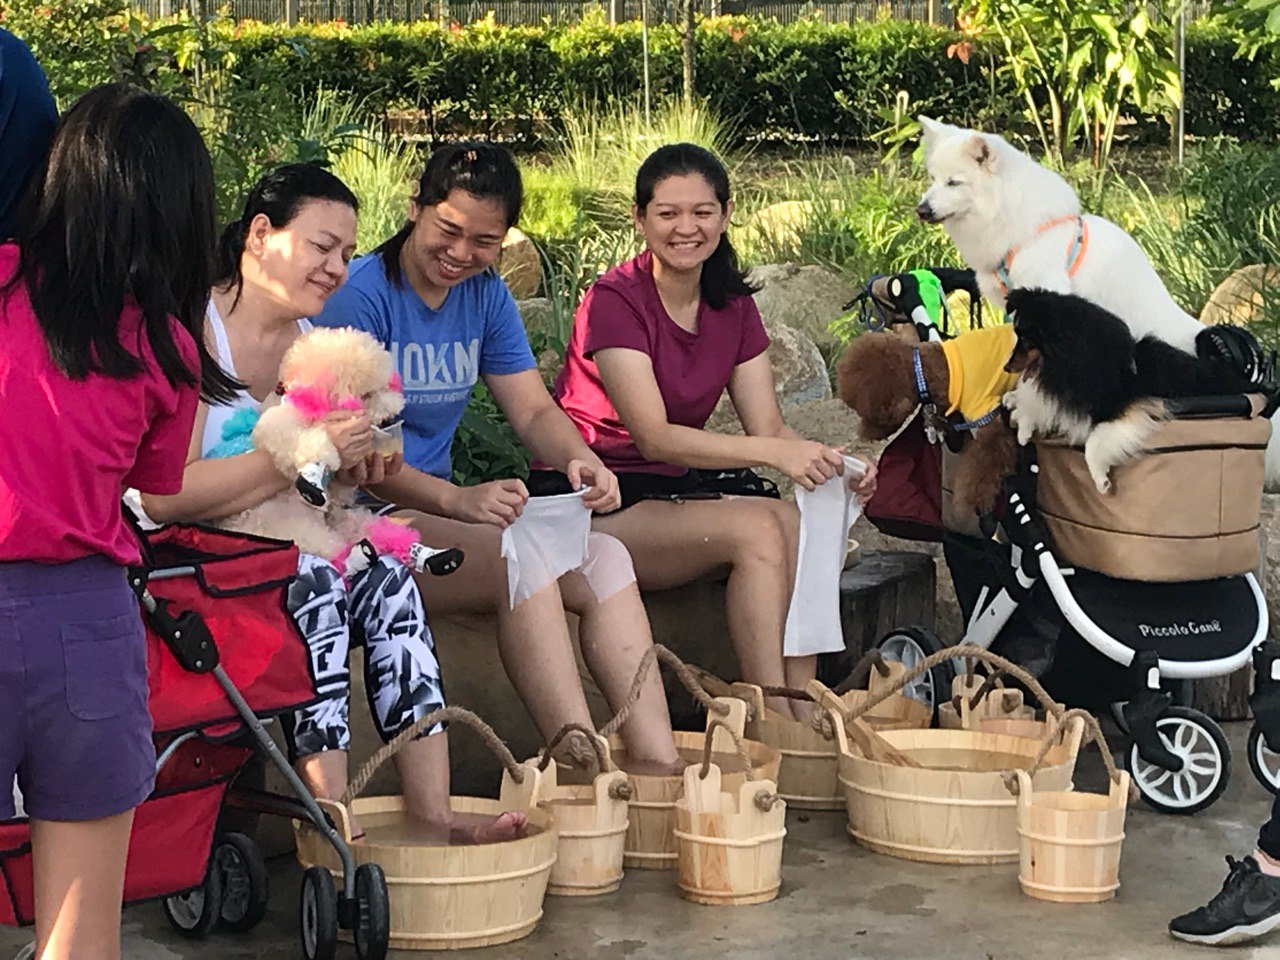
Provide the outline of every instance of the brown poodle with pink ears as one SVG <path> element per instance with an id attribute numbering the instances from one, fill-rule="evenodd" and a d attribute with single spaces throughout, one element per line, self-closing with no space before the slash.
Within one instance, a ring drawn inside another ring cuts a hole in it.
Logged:
<path id="1" fill-rule="evenodd" d="M 958 454 L 955 466 L 953 505 L 964 513 L 988 513 L 996 505 L 1004 478 L 1013 471 L 1016 461 L 1016 439 L 1001 410 L 1002 396 L 1015 385 L 1018 376 L 1003 369 L 1016 341 L 1011 325 L 974 330 L 947 341 L 915 342 L 896 332 L 865 333 L 852 340 L 838 363 L 837 393 L 860 418 L 860 435 L 867 440 L 885 440 L 895 435 L 921 407 L 927 434 L 946 441 Z"/>

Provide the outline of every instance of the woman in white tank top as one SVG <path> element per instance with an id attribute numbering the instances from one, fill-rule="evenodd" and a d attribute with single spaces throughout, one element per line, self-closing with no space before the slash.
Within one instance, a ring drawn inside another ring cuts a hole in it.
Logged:
<path id="1" fill-rule="evenodd" d="M 219 253 L 221 283 L 214 287 L 207 310 L 207 344 L 221 366 L 245 387 L 231 404 L 215 407 L 200 405 L 181 493 L 168 497 L 143 496 L 142 504 L 152 521 L 213 521 L 247 510 L 292 487 L 264 450 L 209 460 L 205 455 L 223 439 L 223 425 L 239 408 L 256 407 L 274 390 L 284 352 L 311 324 L 301 317 L 314 316 L 345 280 L 356 237 L 357 199 L 341 181 L 320 167 L 299 164 L 283 167 L 263 178 L 251 192 L 241 219 L 226 229 Z M 318 797 L 336 800 L 345 790 L 349 742 L 350 677 L 347 664 L 353 619 L 366 649 L 365 674 L 375 727 L 386 741 L 445 703 L 438 665 L 420 594 L 409 570 L 386 556 L 347 583 L 326 559 L 304 554 L 288 596 L 289 609 L 308 643 L 321 701 L 295 714 L 287 728 L 290 749 L 301 777 Z M 514 812 L 462 827 L 454 823 L 450 807 L 447 739 L 438 725 L 395 756 L 410 813 L 433 837 L 447 838 L 452 830 L 481 841 L 512 836 L 524 829 L 524 813 Z M 398 459 L 373 455 L 372 426 L 366 415 L 331 414 L 326 426 L 343 462 L 340 477 L 350 483 L 378 482 L 399 468 Z"/>

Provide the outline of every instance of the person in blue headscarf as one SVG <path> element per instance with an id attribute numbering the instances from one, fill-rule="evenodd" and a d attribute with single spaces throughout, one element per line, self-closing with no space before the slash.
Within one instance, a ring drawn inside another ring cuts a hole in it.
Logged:
<path id="1" fill-rule="evenodd" d="M 58 119 L 57 111 L 45 75 L 29 49 L 21 40 L 6 30 L 0 29 L 0 241 L 11 238 L 16 231 L 19 202 L 32 175 L 41 167 Z"/>

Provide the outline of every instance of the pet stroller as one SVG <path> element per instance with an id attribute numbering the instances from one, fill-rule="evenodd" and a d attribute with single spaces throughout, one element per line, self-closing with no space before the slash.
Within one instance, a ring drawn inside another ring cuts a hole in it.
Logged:
<path id="1" fill-rule="evenodd" d="M 309 651 L 285 605 L 287 586 L 297 574 L 298 552 L 293 544 L 195 526 L 168 525 L 143 536 L 145 569 L 130 573 L 146 625 L 149 695 L 157 752 L 155 790 L 136 811 L 126 867 L 125 902 L 161 899 L 167 919 L 182 933 L 199 939 L 217 927 L 245 932 L 261 920 L 267 908 L 267 870 L 262 853 L 248 835 L 221 830 L 227 808 L 236 807 L 308 820 L 335 846 L 344 867 L 340 893 L 329 870 L 314 866 L 303 876 L 300 903 L 302 954 L 309 960 L 334 957 L 339 927 L 352 931 L 357 957 L 382 959 L 388 949 L 389 921 L 386 881 L 377 864 L 355 864 L 351 851 L 317 805 L 263 725 L 272 718 L 316 701 Z M 32 862 L 27 821 L 0 822 L 0 923 L 24 926 L 33 922 Z M 261 751 L 287 781 L 294 796 L 284 797 L 232 786 L 256 751 Z"/>
<path id="2" fill-rule="evenodd" d="M 1124 757 L 1134 782 L 1149 805 L 1166 812 L 1193 813 L 1211 805 L 1227 786 L 1232 751 L 1218 723 L 1189 706 L 1191 681 L 1228 675 L 1253 661 L 1257 676 L 1250 703 L 1255 719 L 1248 746 L 1250 767 L 1271 792 L 1280 792 L 1280 644 L 1268 641 L 1268 612 L 1257 576 L 1263 457 L 1279 393 L 1269 384 L 1257 395 L 1169 401 L 1171 417 L 1151 439 L 1147 455 L 1116 469 L 1113 494 L 1099 496 L 1079 450 L 1049 440 L 1024 449 L 1000 510 L 984 519 L 961 517 L 949 505 L 949 468 L 963 438 L 948 434 L 941 450 L 938 533 L 967 626 L 962 642 L 996 650 L 1036 671 L 1053 696 L 1071 705 L 1112 712 L 1126 740 Z M 920 626 L 891 630 L 877 645 L 885 656 L 913 666 L 945 645 Z M 920 678 L 908 692 L 934 707 L 949 693 L 956 664 L 946 662 Z M 1265 370 L 1258 351 L 1254 372 Z"/>

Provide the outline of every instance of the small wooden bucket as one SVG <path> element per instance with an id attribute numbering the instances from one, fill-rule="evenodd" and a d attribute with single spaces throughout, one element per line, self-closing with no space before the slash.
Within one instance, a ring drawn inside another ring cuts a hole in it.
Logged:
<path id="1" fill-rule="evenodd" d="M 678 842 L 678 884 L 685 899 L 708 905 L 742 905 L 766 902 L 775 898 L 780 887 L 786 803 L 775 794 L 776 785 L 767 779 L 742 782 L 736 790 L 724 791 L 719 767 L 715 763 L 689 765 L 683 774 L 683 794 L 676 805 L 677 823 L 674 834 Z"/>
<path id="2" fill-rule="evenodd" d="M 751 708 L 746 729 L 748 737 L 778 749 L 781 755 L 781 765 L 778 777 L 778 793 L 792 809 L 818 810 L 838 810 L 844 808 L 844 797 L 838 781 L 838 751 L 833 732 L 826 723 L 819 727 L 783 717 L 766 707 L 762 688 L 751 684 L 734 683 L 729 693 L 746 701 Z M 930 718 L 928 708 L 922 703 L 907 697 L 893 696 L 864 717 L 873 729 L 903 729 L 928 727 Z M 840 697 L 816 680 L 811 682 L 807 691 L 809 698 L 847 714 L 906 670 L 900 664 L 886 661 L 884 678 L 874 671 L 870 675 L 870 690 L 853 690 Z"/>
<path id="3" fill-rule="evenodd" d="M 623 877 L 623 856 L 628 823 L 628 802 L 631 792 L 626 773 L 612 767 L 607 742 L 591 734 L 596 747 L 598 760 L 597 773 L 590 784 L 559 784 L 559 766 L 550 756 L 559 737 L 553 739 L 543 754 L 543 760 L 531 759 L 521 764 L 522 768 L 542 769 L 539 805 L 555 817 L 559 839 L 557 859 L 550 873 L 547 894 L 559 896 L 588 897 L 606 894 L 617 890 Z M 502 780 L 502 802 L 519 799 L 522 791 L 507 772 Z"/>
<path id="4" fill-rule="evenodd" d="M 1024 771 L 1017 772 L 1017 803 L 1020 850 L 1019 884 L 1026 895 L 1038 899 L 1067 903 L 1095 903 L 1112 899 L 1119 887 L 1119 866 L 1131 780 L 1127 772 L 1115 770 L 1113 763 L 1108 763 L 1110 789 L 1107 794 L 1037 791 Z M 1088 724 L 1109 761 L 1110 754 L 1094 721 Z"/>
<path id="5" fill-rule="evenodd" d="M 1016 805 L 1001 776 L 1006 771 L 1032 768 L 1041 744 L 1025 738 L 961 730 L 905 730 L 880 732 L 879 739 L 918 766 L 902 766 L 869 758 L 852 749 L 841 717 L 831 716 L 840 748 L 839 780 L 845 791 L 850 834 L 861 844 L 874 851 L 911 860 L 940 863 L 983 864 L 1013 862 L 1019 859 Z M 1083 724 L 1076 720 L 1064 742 L 1052 746 L 1034 780 L 1039 789 L 1066 791 L 1070 789 Z"/>
<path id="6" fill-rule="evenodd" d="M 673 869 L 677 867 L 678 849 L 674 832 L 676 824 L 676 801 L 683 788 L 683 776 L 656 776 L 628 773 L 633 796 L 628 805 L 628 824 L 624 861 L 625 867 L 643 869 Z M 746 779 L 736 750 L 726 730 L 716 729 L 710 734 L 713 738 L 713 762 L 722 768 L 722 784 L 727 791 L 737 789 Z M 781 757 L 777 749 L 746 739 L 745 746 L 752 763 L 752 775 L 758 779 L 777 780 Z M 707 734 L 677 731 L 675 735 L 676 747 L 682 758 L 689 763 L 700 763 Z M 718 716 L 740 735 L 745 732 L 747 704 L 736 698 L 716 698 L 714 702 L 725 705 L 728 713 Z M 620 738 L 610 738 L 610 746 L 614 762 L 625 771 L 627 764 L 627 754 Z"/>
<path id="7" fill-rule="evenodd" d="M 922 729 L 931 726 L 932 717 L 929 707 L 920 701 L 901 694 L 901 681 L 908 669 L 900 662 L 886 660 L 869 670 L 867 690 L 854 689 L 839 695 L 838 704 L 822 695 L 837 696 L 817 681 L 811 681 L 807 688 L 820 705 L 835 708 L 846 717 L 859 713 L 866 724 L 874 730 Z M 884 692 L 895 688 L 895 692 L 868 711 L 863 710 L 864 705 Z"/>
<path id="8" fill-rule="evenodd" d="M 987 681 L 973 673 L 958 675 L 953 682 L 952 699 L 938 706 L 938 726 L 944 729 L 976 729 L 1014 734 L 1016 729 L 1035 730 L 1029 727 L 988 726 L 987 721 L 1035 721 L 1036 715 L 1035 707 L 1025 704 L 1022 690 L 1005 688 L 1001 684 L 982 691 Z M 1031 734 L 1038 738 L 1044 731 Z M 972 702 L 978 696 L 977 703 Z"/>
<path id="9" fill-rule="evenodd" d="M 517 940 L 531 933 L 542 915 L 543 900 L 557 851 L 558 837 L 554 817 L 538 805 L 542 775 L 535 769 L 522 769 L 523 783 L 502 801 L 460 796 L 450 798 L 454 813 L 494 816 L 509 810 L 523 810 L 528 818 L 528 834 L 520 839 L 477 845 L 425 846 L 378 839 L 378 826 L 405 819 L 403 797 L 378 797 L 349 800 L 351 812 L 368 832 L 365 839 L 352 844 L 351 819 L 344 804 L 319 801 L 352 851 L 356 864 L 377 863 L 385 870 L 388 891 L 392 950 L 440 950 L 490 946 Z M 487 730 L 486 741 L 499 753 L 509 771 L 517 768 L 514 758 L 492 731 L 469 712 L 452 706 L 426 716 L 378 753 L 353 780 L 347 796 L 358 794 L 380 764 L 414 736 L 444 719 L 477 724 Z M 303 868 L 318 865 L 329 868 L 341 889 L 342 862 L 334 848 L 312 826 L 294 821 L 297 856 Z M 350 931 L 339 931 L 349 939 Z"/>

